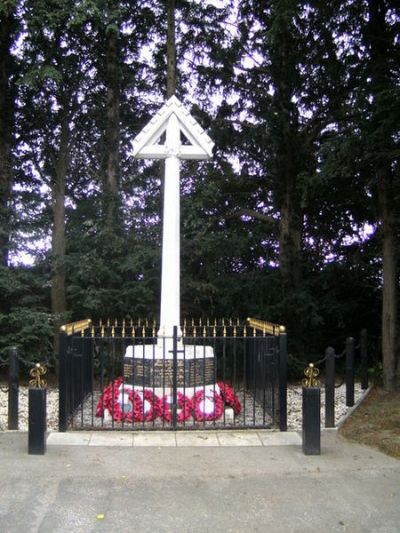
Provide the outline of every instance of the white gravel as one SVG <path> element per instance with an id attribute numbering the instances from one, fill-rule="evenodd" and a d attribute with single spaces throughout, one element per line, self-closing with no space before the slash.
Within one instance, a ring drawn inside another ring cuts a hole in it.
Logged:
<path id="1" fill-rule="evenodd" d="M 302 422 L 302 390 L 301 386 L 290 385 L 288 388 L 288 431 L 294 431 L 301 430 Z M 58 431 L 58 388 L 48 388 L 47 395 L 47 420 L 48 430 Z M 19 394 L 19 431 L 28 431 L 28 387 L 21 386 Z M 343 385 L 335 389 L 335 417 L 336 425 L 346 414 L 350 408 L 345 406 L 345 386 Z M 0 430 L 7 430 L 8 405 L 8 393 L 6 390 L 6 385 L 1 385 L 0 394 Z M 323 389 L 321 391 L 321 426 L 324 427 L 325 421 L 325 399 Z M 362 391 L 359 383 L 355 383 L 355 403 L 361 397 Z"/>

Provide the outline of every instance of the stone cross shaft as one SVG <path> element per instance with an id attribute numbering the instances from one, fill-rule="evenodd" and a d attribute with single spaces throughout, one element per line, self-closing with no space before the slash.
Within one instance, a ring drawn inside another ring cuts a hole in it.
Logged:
<path id="1" fill-rule="evenodd" d="M 162 254 L 161 296 L 159 340 L 168 337 L 172 337 L 174 326 L 178 326 L 178 335 L 181 336 L 180 325 L 180 178 L 180 159 L 208 159 L 212 157 L 212 151 L 214 144 L 197 122 L 188 112 L 176 97 L 172 96 L 137 136 L 133 142 L 133 154 L 136 158 L 151 159 L 165 159 Z M 165 133 L 165 141 L 162 145 L 160 140 Z"/>
<path id="2" fill-rule="evenodd" d="M 178 121 L 176 115 L 172 114 L 168 121 L 166 136 L 166 144 L 168 152 L 165 162 L 163 219 L 162 254 L 161 289 L 160 329 L 157 336 L 172 336 L 172 329 L 174 325 L 178 326 L 178 334 L 181 335 L 180 329 L 180 181 L 180 165 L 178 155 L 180 144 L 180 133 Z"/>

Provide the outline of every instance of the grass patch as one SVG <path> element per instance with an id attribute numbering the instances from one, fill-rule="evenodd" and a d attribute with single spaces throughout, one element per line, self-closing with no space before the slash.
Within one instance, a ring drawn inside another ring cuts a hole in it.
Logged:
<path id="1" fill-rule="evenodd" d="M 400 393 L 388 393 L 379 388 L 374 388 L 367 397 L 345 422 L 340 429 L 340 434 L 349 440 L 376 448 L 388 455 L 400 459 Z"/>

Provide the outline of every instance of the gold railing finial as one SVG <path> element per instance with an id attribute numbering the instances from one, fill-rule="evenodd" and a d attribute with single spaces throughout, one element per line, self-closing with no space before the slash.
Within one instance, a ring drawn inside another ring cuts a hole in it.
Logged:
<path id="1" fill-rule="evenodd" d="M 304 374 L 306 377 L 302 380 L 303 387 L 308 388 L 316 388 L 320 387 L 320 382 L 317 378 L 319 374 L 319 369 L 315 367 L 313 363 L 310 363 L 306 369 L 304 370 Z"/>
<path id="2" fill-rule="evenodd" d="M 29 385 L 30 387 L 41 388 L 45 388 L 48 386 L 47 385 L 46 381 L 42 379 L 42 376 L 46 374 L 47 373 L 47 369 L 45 365 L 41 363 L 36 363 L 34 369 L 33 367 L 30 371 L 30 375 L 33 379 L 29 381 Z"/>
<path id="3" fill-rule="evenodd" d="M 247 318 L 246 321 L 248 326 L 261 332 L 263 336 L 268 335 L 274 335 L 278 336 L 280 334 L 285 333 L 285 326 L 274 323 L 261 320 L 252 318 Z"/>
<path id="4" fill-rule="evenodd" d="M 81 333 L 88 329 L 92 326 L 92 320 L 90 319 L 86 319 L 74 322 L 65 324 L 60 326 L 60 331 L 68 335 L 68 336 Z"/>

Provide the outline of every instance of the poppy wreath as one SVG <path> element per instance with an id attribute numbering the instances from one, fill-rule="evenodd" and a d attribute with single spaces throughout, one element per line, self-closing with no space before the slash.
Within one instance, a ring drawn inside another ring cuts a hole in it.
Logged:
<path id="1" fill-rule="evenodd" d="M 96 416 L 100 417 L 104 416 L 104 412 L 106 409 L 110 412 L 112 416 L 115 421 L 122 421 L 123 415 L 120 405 L 118 401 L 119 392 L 119 388 L 124 379 L 118 378 L 112 382 L 104 388 L 103 393 L 100 397 L 96 409 Z"/>
<path id="2" fill-rule="evenodd" d="M 215 390 L 212 397 L 204 393 L 204 391 L 197 391 L 193 399 L 194 403 L 194 416 L 197 421 L 209 421 L 218 420 L 222 415 L 224 411 L 224 403 L 222 398 Z M 210 413 L 206 413 L 201 410 L 201 403 L 207 399 L 214 402 L 214 410 Z"/>
<path id="3" fill-rule="evenodd" d="M 123 420 L 132 421 L 132 417 L 135 422 L 149 421 L 153 420 L 161 415 L 161 401 L 151 390 L 145 389 L 143 396 L 143 401 L 140 394 L 136 391 L 128 390 L 128 398 L 134 409 L 123 414 L 120 403 L 118 400 L 120 392 L 120 386 L 123 382 L 123 378 L 118 378 L 105 387 L 103 393 L 100 398 L 97 405 L 96 412 L 96 417 L 102 417 L 106 409 L 108 410 L 115 421 L 121 421 Z M 144 409 L 144 401 L 148 402 L 150 407 L 146 413 Z"/>
<path id="4" fill-rule="evenodd" d="M 217 383 L 220 389 L 222 398 L 223 398 L 226 404 L 233 408 L 234 414 L 237 415 L 241 412 L 241 405 L 238 397 L 234 392 L 232 387 L 228 384 L 221 381 Z"/>
<path id="5" fill-rule="evenodd" d="M 193 409 L 193 401 L 185 395 L 178 391 L 177 394 L 177 405 L 181 410 L 177 416 L 177 421 L 182 422 L 186 421 L 191 417 Z M 161 414 L 165 421 L 171 422 L 172 418 L 172 413 L 170 408 L 169 397 L 170 396 L 166 395 L 161 399 Z"/>
<path id="6" fill-rule="evenodd" d="M 140 394 L 136 391 L 129 390 L 129 398 L 133 405 L 134 421 L 140 422 L 147 421 L 151 421 L 160 416 L 161 416 L 161 402 L 159 398 L 149 389 L 145 389 L 143 395 L 143 401 Z M 150 406 L 147 412 L 145 412 L 144 405 L 146 400 Z M 126 417 L 128 420 L 132 420 L 132 412 L 128 412 Z"/>

